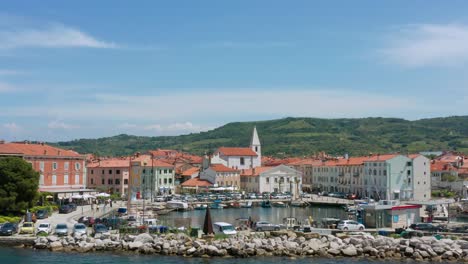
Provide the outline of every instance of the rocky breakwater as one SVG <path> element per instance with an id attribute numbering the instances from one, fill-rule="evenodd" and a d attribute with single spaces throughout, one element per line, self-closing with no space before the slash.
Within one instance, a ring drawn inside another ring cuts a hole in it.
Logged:
<path id="1" fill-rule="evenodd" d="M 84 235 L 80 236 L 57 237 L 53 236 L 37 238 L 34 242 L 34 249 L 48 249 L 54 251 L 76 251 L 80 252 L 101 251 L 131 251 L 145 254 L 176 255 L 190 257 L 204 257 L 208 256 L 219 257 L 284 256 L 294 257 L 301 256 L 342 257 L 362 257 L 388 259 L 403 259 L 430 260 L 435 261 L 448 260 L 468 262 L 468 241 L 444 239 L 438 240 L 433 237 L 425 237 L 408 239 L 374 236 L 364 233 L 351 234 L 339 237 L 330 235 L 322 236 L 315 234 L 302 234 L 289 231 L 274 231 L 276 232 L 255 233 L 220 239 L 209 238 L 199 239 L 192 238 L 183 233 L 154 235 L 147 234 L 133 235 L 97 235 L 93 237 Z"/>

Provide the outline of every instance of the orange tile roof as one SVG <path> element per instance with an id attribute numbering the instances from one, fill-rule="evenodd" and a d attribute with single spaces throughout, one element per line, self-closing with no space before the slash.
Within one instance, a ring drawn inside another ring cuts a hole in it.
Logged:
<path id="1" fill-rule="evenodd" d="M 230 147 L 220 147 L 217 151 L 227 156 L 257 156 L 257 155 L 252 149 L 248 148 Z"/>
<path id="2" fill-rule="evenodd" d="M 249 177 L 254 177 L 258 176 L 262 173 L 272 169 L 275 167 L 256 167 L 252 169 L 250 169 L 242 170 L 240 176 Z"/>
<path id="3" fill-rule="evenodd" d="M 44 144 L 22 143 L 4 143 L 0 145 L 0 154 L 20 154 L 30 156 L 49 156 L 72 157 L 79 157 L 84 159 L 85 156 L 71 150 L 67 150 L 54 147 Z"/>
<path id="4" fill-rule="evenodd" d="M 375 155 L 367 157 L 368 158 L 364 161 L 385 161 L 393 158 L 401 154 L 383 154 L 381 155 Z"/>
<path id="5" fill-rule="evenodd" d="M 93 161 L 92 163 L 88 163 L 87 166 L 89 168 L 101 168 L 120 167 L 128 167 L 130 166 L 129 162 L 129 158 L 125 158 L 123 159 L 119 158 L 115 158 L 113 159 L 108 159 L 97 161 Z"/>
<path id="6" fill-rule="evenodd" d="M 303 159 L 296 161 L 288 163 L 287 165 L 294 166 L 301 165 L 305 165 L 318 166 L 322 165 L 323 161 L 315 159 L 310 159 L 310 158 L 308 159 Z"/>
<path id="7" fill-rule="evenodd" d="M 197 177 L 190 179 L 186 181 L 181 184 L 182 187 L 209 187 L 214 185 L 209 182 L 209 181 L 198 178 L 200 177 Z"/>
<path id="8" fill-rule="evenodd" d="M 237 172 L 238 170 L 230 168 L 222 164 L 211 164 L 210 168 L 217 172 Z"/>
<path id="9" fill-rule="evenodd" d="M 431 171 L 455 171 L 456 169 L 451 163 L 447 162 L 436 161 L 432 161 L 431 164 Z"/>
<path id="10" fill-rule="evenodd" d="M 199 168 L 195 167 L 191 167 L 193 168 L 190 168 L 182 172 L 182 176 L 192 176 L 194 174 L 199 172 Z"/>

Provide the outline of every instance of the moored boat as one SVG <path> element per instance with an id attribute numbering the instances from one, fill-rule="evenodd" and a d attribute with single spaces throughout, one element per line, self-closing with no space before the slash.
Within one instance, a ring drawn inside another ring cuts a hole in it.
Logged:
<path id="1" fill-rule="evenodd" d="M 283 207 L 281 208 L 287 207 L 287 204 L 283 202 L 273 202 L 272 205 L 274 207 Z"/>
<path id="2" fill-rule="evenodd" d="M 166 203 L 166 207 L 169 209 L 182 210 L 189 210 L 189 208 L 188 203 L 182 201 L 176 200 L 171 200 L 173 201 L 169 201 Z"/>
<path id="3" fill-rule="evenodd" d="M 266 208 L 271 208 L 271 202 L 268 200 L 264 200 L 263 202 L 262 200 L 261 207 Z"/>
<path id="4" fill-rule="evenodd" d="M 249 202 L 245 202 L 239 203 L 241 208 L 251 208 L 252 206 L 252 201 L 247 201 Z"/>

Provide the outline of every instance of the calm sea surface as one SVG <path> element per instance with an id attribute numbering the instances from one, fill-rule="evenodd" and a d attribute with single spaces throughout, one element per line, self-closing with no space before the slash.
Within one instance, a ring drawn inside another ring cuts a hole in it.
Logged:
<path id="1" fill-rule="evenodd" d="M 294 207 L 280 208 L 276 207 L 268 208 L 257 207 L 249 208 L 210 209 L 212 220 L 214 222 L 226 222 L 235 224 L 237 218 L 247 218 L 252 217 L 253 221 L 265 220 L 277 224 L 283 223 L 283 218 L 292 216 L 297 218 L 299 221 L 303 221 L 311 216 L 314 220 L 319 221 L 323 218 L 330 218 L 347 219 L 347 214 L 341 206 L 325 206 L 313 206 L 304 208 Z M 193 227 L 202 226 L 203 224 L 206 212 L 205 210 L 192 210 L 194 211 L 178 212 L 171 212 L 170 214 L 159 216 L 160 223 L 164 225 L 173 226 L 187 226 L 187 224 Z"/>
<path id="2" fill-rule="evenodd" d="M 200 264 L 214 263 L 219 264 L 238 264 L 240 260 L 245 264 L 265 264 L 274 262 L 281 263 L 307 264 L 311 263 L 320 264 L 352 263 L 353 264 L 372 264 L 411 263 L 422 263 L 424 262 L 404 261 L 403 262 L 360 259 L 337 258 L 333 259 L 317 258 L 299 258 L 295 259 L 275 257 L 254 257 L 245 259 L 225 258 L 212 258 L 208 259 L 202 258 L 187 258 L 175 256 L 142 255 L 126 253 L 117 254 L 109 253 L 66 253 L 52 252 L 45 250 L 22 249 L 4 248 L 0 248 L 0 263 L 5 264 L 28 264 L 32 263 L 37 264 L 53 264 L 58 263 L 62 264 L 66 263 L 75 264 L 92 264 L 97 263 L 101 264 L 146 263 L 160 263 L 177 264 L 181 263 Z"/>

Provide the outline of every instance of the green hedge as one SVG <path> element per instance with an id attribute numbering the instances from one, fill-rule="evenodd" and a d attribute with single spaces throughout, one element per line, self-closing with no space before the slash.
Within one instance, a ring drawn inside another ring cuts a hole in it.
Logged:
<path id="1" fill-rule="evenodd" d="M 30 212 L 36 213 L 39 210 L 46 210 L 50 213 L 55 212 L 53 211 L 58 211 L 58 206 L 56 205 L 49 205 L 47 206 L 36 206 L 30 209 Z"/>
<path id="2" fill-rule="evenodd" d="M 10 222 L 11 223 L 17 223 L 21 221 L 21 217 L 17 216 L 0 216 L 0 223 Z"/>

